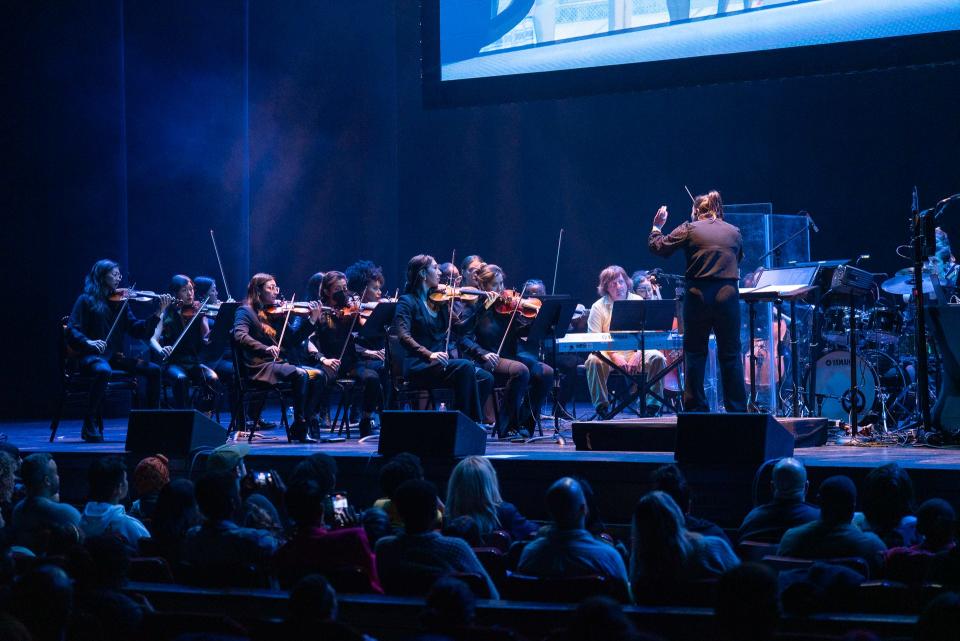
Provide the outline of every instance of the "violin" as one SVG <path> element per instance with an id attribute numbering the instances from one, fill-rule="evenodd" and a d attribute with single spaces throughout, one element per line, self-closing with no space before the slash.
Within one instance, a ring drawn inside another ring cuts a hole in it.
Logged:
<path id="1" fill-rule="evenodd" d="M 536 318 L 543 302 L 535 298 L 523 298 L 514 290 L 505 290 L 498 294 L 498 299 L 494 306 L 496 312 L 502 314 L 513 314 L 515 310 L 521 316 L 528 319 Z"/>
<path id="2" fill-rule="evenodd" d="M 299 316 L 306 317 L 310 315 L 310 302 L 301 302 L 283 301 L 273 305 L 265 307 L 263 311 L 269 316 L 286 316 L 288 313 L 293 316 Z M 321 311 L 326 314 L 336 314 L 341 311 L 327 306 L 320 305 Z"/>
<path id="3" fill-rule="evenodd" d="M 130 288 L 118 288 L 107 297 L 110 302 L 122 302 L 126 300 L 141 302 L 147 302 L 160 299 L 161 295 L 152 291 L 142 290 L 138 290 Z"/>
<path id="4" fill-rule="evenodd" d="M 429 300 L 436 303 L 445 302 L 453 300 L 460 300 L 466 302 L 475 302 L 481 297 L 486 297 L 487 293 L 477 288 L 467 287 L 457 287 L 444 284 L 440 284 L 429 293 Z"/>
<path id="5" fill-rule="evenodd" d="M 190 320 L 199 313 L 204 317 L 209 319 L 216 318 L 219 311 L 220 303 L 203 306 L 200 302 L 196 300 L 189 304 L 179 300 L 174 303 L 183 320 Z"/>

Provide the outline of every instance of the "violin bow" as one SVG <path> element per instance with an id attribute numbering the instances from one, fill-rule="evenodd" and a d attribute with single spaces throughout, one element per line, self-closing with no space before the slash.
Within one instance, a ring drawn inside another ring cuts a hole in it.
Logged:
<path id="1" fill-rule="evenodd" d="M 526 283 L 525 283 L 512 313 L 498 349 L 496 353 L 497 357 L 499 358 L 504 345 L 522 301 L 525 292 L 527 287 Z"/>
<path id="2" fill-rule="evenodd" d="M 213 246 L 218 264 L 225 293 L 227 294 L 228 301 L 232 301 L 233 299 L 230 293 L 228 284 L 225 275 L 215 238 L 214 231 L 210 228 L 210 235 Z"/>
<path id="3" fill-rule="evenodd" d="M 119 318 L 123 315 L 129 304 L 129 298 L 125 298 L 123 303 L 120 309 L 115 317 L 113 322 L 104 341 L 104 342 L 108 344 L 111 338 L 114 331 L 118 324 Z M 136 286 L 136 282 L 135 284 L 128 289 L 135 290 Z"/>
<path id="4" fill-rule="evenodd" d="M 449 349 L 452 326 L 453 306 L 454 297 L 451 297 L 448 307 L 448 325 L 445 342 L 444 351 L 449 357 Z M 454 279 L 451 272 L 450 281 L 451 294 L 455 294 L 454 287 Z M 451 258 L 451 265 L 455 265 L 455 257 L 456 251 L 454 248 Z"/>
<path id="5" fill-rule="evenodd" d="M 563 228 L 561 228 L 559 234 L 558 241 L 555 264 L 555 269 L 554 273 L 552 286 L 551 291 L 551 295 L 555 294 L 558 272 L 560 252 L 563 234 Z"/>
<path id="6" fill-rule="evenodd" d="M 358 319 L 360 315 L 359 305 L 362 304 L 362 300 L 364 299 L 369 288 L 369 282 L 363 292 L 360 298 L 361 303 L 358 303 L 358 309 L 352 320 L 350 328 L 347 334 L 338 360 L 342 361 L 351 338 Z"/>
<path id="7" fill-rule="evenodd" d="M 200 317 L 209 300 L 210 296 L 208 295 L 204 300 L 194 316 L 186 325 L 172 346 L 171 352 L 163 357 L 162 361 L 165 363 L 176 350 L 178 346 L 186 335 L 195 321 Z"/>
<path id="8" fill-rule="evenodd" d="M 684 186 L 684 190 L 685 188 L 686 192 L 695 206 L 696 200 L 689 188 L 685 185 Z"/>
<path id="9" fill-rule="evenodd" d="M 280 335 L 279 339 L 277 343 L 278 348 L 282 349 L 282 342 L 287 328 L 289 323 L 289 319 L 293 308 L 293 304 L 295 300 L 296 294 L 294 293 L 291 299 L 289 307 L 286 313 L 283 326 Z M 275 364 L 279 356 L 279 349 L 277 353 L 272 360 Z"/>

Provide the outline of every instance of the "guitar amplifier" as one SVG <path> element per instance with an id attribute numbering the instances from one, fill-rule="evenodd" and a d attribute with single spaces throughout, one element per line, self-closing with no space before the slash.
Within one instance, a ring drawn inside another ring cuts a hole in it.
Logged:
<path id="1" fill-rule="evenodd" d="M 873 286 L 873 277 L 871 273 L 853 266 L 847 265 L 841 265 L 836 268 L 833 274 L 831 281 L 831 289 L 835 292 L 861 294 L 869 292 Z"/>

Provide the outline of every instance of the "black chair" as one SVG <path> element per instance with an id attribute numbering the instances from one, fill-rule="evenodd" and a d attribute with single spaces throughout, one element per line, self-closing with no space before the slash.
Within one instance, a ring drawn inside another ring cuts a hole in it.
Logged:
<path id="1" fill-rule="evenodd" d="M 291 441 L 290 427 L 286 414 L 286 409 L 289 405 L 289 400 L 292 396 L 292 388 L 288 383 L 267 384 L 248 378 L 247 371 L 238 355 L 236 344 L 231 340 L 231 350 L 235 372 L 234 387 L 236 396 L 227 435 L 227 441 L 235 431 L 240 432 L 247 429 L 247 409 L 250 402 L 254 401 L 264 404 L 272 396 L 278 398 L 280 405 L 281 422 L 289 443 Z M 251 428 L 247 439 L 252 440 L 254 430 Z"/>
<path id="2" fill-rule="evenodd" d="M 191 380 L 190 383 L 190 395 L 189 408 L 197 409 L 203 413 L 210 411 L 217 422 L 220 423 L 220 416 L 219 407 L 223 393 L 209 388 L 203 384 L 199 384 Z M 161 402 L 163 406 L 169 409 L 173 409 L 170 399 L 172 385 L 163 375 L 161 386 Z M 197 402 L 209 394 L 212 399 L 210 410 L 205 409 Z"/>
<path id="3" fill-rule="evenodd" d="M 403 374 L 403 348 L 397 336 L 390 333 L 387 338 L 387 350 L 391 384 L 392 389 L 391 400 L 394 409 L 402 409 L 405 401 L 408 406 L 417 409 L 429 408 L 436 409 L 437 405 L 435 394 L 436 388 L 425 388 L 419 387 L 406 380 Z M 452 390 L 446 390 L 452 398 Z"/>
<path id="4" fill-rule="evenodd" d="M 338 405 L 331 423 L 330 430 L 331 436 L 336 432 L 338 436 L 350 440 L 350 411 L 355 399 L 357 393 L 355 380 L 346 378 L 334 380 L 334 386 L 338 393 Z"/>
<path id="5" fill-rule="evenodd" d="M 578 603 L 591 596 L 609 596 L 626 603 L 625 594 L 620 594 L 613 582 L 601 575 L 555 578 L 546 578 L 523 575 L 507 571 L 503 581 L 502 598 L 509 600 L 562 603 Z"/>
<path id="6" fill-rule="evenodd" d="M 49 442 L 53 442 L 64 413 L 67 406 L 86 407 L 89 403 L 91 387 L 94 381 L 93 377 L 79 373 L 77 365 L 77 355 L 70 349 L 66 338 L 68 329 L 69 317 L 63 317 L 59 322 L 58 359 L 61 383 L 57 406 L 51 422 Z M 131 403 L 135 402 L 137 397 L 137 381 L 136 376 L 123 371 L 114 370 L 108 382 L 106 394 L 122 391 L 131 393 Z M 103 432 L 103 414 L 101 406 L 93 418 L 99 430 Z"/>

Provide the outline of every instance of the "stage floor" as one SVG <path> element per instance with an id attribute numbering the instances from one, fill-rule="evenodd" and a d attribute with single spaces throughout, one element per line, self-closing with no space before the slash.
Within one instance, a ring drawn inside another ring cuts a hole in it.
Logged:
<path id="1" fill-rule="evenodd" d="M 486 454 L 498 471 L 502 494 L 532 518 L 546 519 L 542 496 L 552 482 L 562 476 L 578 476 L 589 480 L 596 491 L 599 510 L 607 522 L 625 524 L 638 497 L 650 489 L 649 476 L 657 467 L 674 461 L 673 452 L 634 452 L 576 451 L 571 434 L 571 422 L 563 422 L 564 446 L 547 440 L 535 443 L 488 442 Z M 894 461 L 910 471 L 919 501 L 938 496 L 960 505 L 960 450 L 915 446 L 860 446 L 831 444 L 826 446 L 795 449 L 795 456 L 807 466 L 812 499 L 820 482 L 835 474 L 846 474 L 859 485 L 871 468 Z M 378 475 L 385 458 L 378 455 L 376 442 L 358 443 L 356 438 L 341 442 L 306 445 L 288 444 L 280 428 L 255 441 L 247 461 L 248 470 L 274 469 L 285 477 L 301 458 L 323 451 L 337 459 L 339 487 L 349 492 L 352 502 L 361 506 L 370 505 L 378 496 Z M 79 439 L 81 421 L 69 420 L 61 423 L 56 440 L 49 444 L 49 423 L 45 421 L 0 422 L 0 431 L 25 453 L 46 452 L 54 454 L 61 471 L 62 499 L 80 505 L 86 498 L 86 470 L 92 458 L 106 454 L 125 454 L 126 418 L 106 420 L 104 444 L 86 444 Z M 683 467 L 695 492 L 695 512 L 726 527 L 735 527 L 752 504 L 754 466 L 731 467 L 718 460 L 717 466 Z M 455 460 L 424 460 L 426 476 L 443 492 Z M 203 468 L 202 456 L 190 461 L 173 460 L 170 465 L 175 476 L 194 476 Z M 637 423 L 636 417 L 622 422 Z M 137 462 L 128 456 L 131 467 Z M 675 418 L 658 419 L 670 423 Z M 229 418 L 220 417 L 225 426 Z"/>

